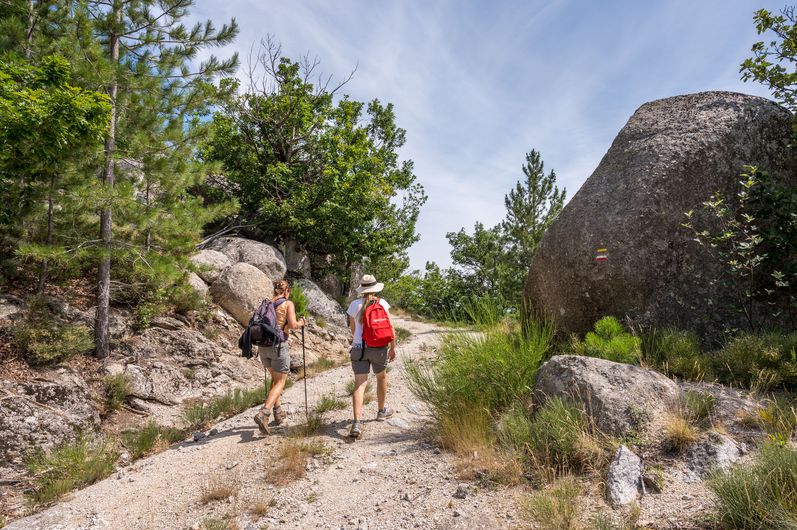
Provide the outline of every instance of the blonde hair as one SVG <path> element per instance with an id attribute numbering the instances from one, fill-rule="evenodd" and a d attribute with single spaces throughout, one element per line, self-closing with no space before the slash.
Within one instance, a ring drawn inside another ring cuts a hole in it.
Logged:
<path id="1" fill-rule="evenodd" d="M 291 287 L 289 282 L 286 280 L 280 280 L 274 283 L 274 296 L 285 295 L 287 294 Z"/>
<path id="2" fill-rule="evenodd" d="M 360 324 L 363 324 L 364 314 L 366 309 L 377 302 L 378 298 L 375 293 L 364 293 L 360 296 L 365 300 L 358 313 L 356 317 Z"/>

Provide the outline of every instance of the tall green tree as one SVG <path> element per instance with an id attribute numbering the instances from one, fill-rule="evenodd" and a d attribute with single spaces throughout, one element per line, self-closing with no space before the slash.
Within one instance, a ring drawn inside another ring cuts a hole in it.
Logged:
<path id="1" fill-rule="evenodd" d="M 212 56 L 198 63 L 198 56 L 203 49 L 229 43 L 238 34 L 235 19 L 218 29 L 209 21 L 188 27 L 183 22 L 189 15 L 192 0 L 90 0 L 75 7 L 83 10 L 83 19 L 91 28 L 90 39 L 85 43 L 87 54 L 98 54 L 97 40 L 101 46 L 98 58 L 104 66 L 98 81 L 107 87 L 111 108 L 100 179 L 107 198 L 100 207 L 100 235 L 102 246 L 98 269 L 97 308 L 95 327 L 96 355 L 102 358 L 109 353 L 108 317 L 111 294 L 111 258 L 114 252 L 114 203 L 123 202 L 129 209 L 135 205 L 129 194 L 121 196 L 113 192 L 117 179 L 117 161 L 122 158 L 142 163 L 141 174 L 133 171 L 126 175 L 129 185 L 124 189 L 144 197 L 146 221 L 140 226 L 127 225 L 124 235 L 136 242 L 126 247 L 135 253 L 131 260 L 155 272 L 154 261 L 161 261 L 162 270 L 176 274 L 176 269 L 161 259 L 182 255 L 165 252 L 187 232 L 198 233 L 207 217 L 194 215 L 201 213 L 187 193 L 187 187 L 197 179 L 182 176 L 191 168 L 184 162 L 191 152 L 192 132 L 217 96 L 213 81 L 215 77 L 232 73 L 237 65 L 237 54 L 225 61 Z M 156 226 L 164 232 L 163 247 L 155 249 Z"/>
<path id="2" fill-rule="evenodd" d="M 39 292 L 43 291 L 51 261 L 65 261 L 75 246 L 62 239 L 56 242 L 55 223 L 55 208 L 63 209 L 68 200 L 66 189 L 75 182 L 70 161 L 76 154 L 90 156 L 99 146 L 105 132 L 110 106 L 105 95 L 75 87 L 70 84 L 70 65 L 64 58 L 53 56 L 45 58 L 38 69 L 21 63 L 0 61 L 0 231 L 4 235 L 0 246 L 5 257 L 17 253 L 40 264 L 39 279 Z M 46 204 L 45 211 L 41 211 L 42 204 Z"/>
<path id="3" fill-rule="evenodd" d="M 787 6 L 777 15 L 765 9 L 757 10 L 753 16 L 758 35 L 769 35 L 772 40 L 756 42 L 752 47 L 753 56 L 745 60 L 741 66 L 742 79 L 746 81 L 751 80 L 761 82 L 770 88 L 777 99 L 793 112 L 797 111 L 797 19 L 794 6 Z"/>
<path id="4" fill-rule="evenodd" d="M 296 62 L 282 56 L 280 47 L 270 40 L 265 42 L 257 60 L 258 73 L 250 72 L 248 84 L 240 96 L 231 97 L 214 117 L 211 136 L 203 151 L 204 160 L 222 163 L 224 175 L 234 187 L 241 202 L 241 215 L 230 224 L 253 226 L 281 242 L 297 241 L 313 254 L 329 257 L 333 271 L 341 275 L 355 263 L 366 260 L 397 261 L 404 259 L 404 251 L 418 239 L 415 228 L 419 210 L 426 199 L 423 189 L 416 181 L 411 161 L 399 161 L 397 151 L 405 142 L 405 131 L 397 126 L 393 106 L 374 100 L 366 104 L 337 95 L 348 79 L 333 87 L 330 78 L 315 80 L 318 63 L 307 60 Z M 240 86 L 230 80 L 228 88 L 235 92 Z"/>
<path id="5" fill-rule="evenodd" d="M 508 283 L 505 287 L 506 291 L 519 293 L 522 289 L 531 259 L 542 236 L 564 206 L 566 195 L 566 189 L 559 189 L 556 183 L 556 173 L 552 170 L 546 175 L 543 161 L 539 152 L 533 149 L 526 156 L 526 160 L 522 168 L 525 179 L 517 182 L 515 186 L 505 197 L 506 216 L 501 226 L 507 245 L 507 255 L 511 262 L 511 272 L 507 278 Z"/>

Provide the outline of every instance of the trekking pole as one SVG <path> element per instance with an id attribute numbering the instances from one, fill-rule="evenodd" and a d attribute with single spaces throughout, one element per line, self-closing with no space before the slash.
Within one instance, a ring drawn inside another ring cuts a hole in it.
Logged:
<path id="1" fill-rule="evenodd" d="M 309 411 L 308 407 L 307 386 L 306 360 L 305 347 L 305 330 L 303 325 L 301 329 L 302 341 L 302 351 L 304 388 L 305 407 L 306 415 L 306 420 L 309 424 Z"/>

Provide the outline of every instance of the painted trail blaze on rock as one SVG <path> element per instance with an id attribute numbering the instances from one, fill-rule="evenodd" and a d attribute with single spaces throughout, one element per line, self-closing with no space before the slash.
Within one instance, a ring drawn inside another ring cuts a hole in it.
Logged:
<path id="1" fill-rule="evenodd" d="M 691 241 L 691 235 L 682 226 L 687 211 L 696 210 L 716 191 L 733 196 L 745 164 L 757 165 L 777 179 L 797 183 L 794 158 L 789 149 L 791 115 L 771 100 L 729 92 L 706 92 L 654 101 L 639 108 L 615 139 L 600 164 L 546 232 L 531 262 L 525 296 L 534 307 L 556 315 L 560 325 L 571 332 L 587 332 L 600 317 L 611 315 L 699 330 L 710 321 L 732 322 L 740 316 L 731 309 L 722 315 L 717 308 L 707 315 L 705 300 L 723 301 L 733 296 L 721 282 L 711 282 L 720 277 L 717 263 Z M 728 304 L 713 304 L 714 309 Z"/>

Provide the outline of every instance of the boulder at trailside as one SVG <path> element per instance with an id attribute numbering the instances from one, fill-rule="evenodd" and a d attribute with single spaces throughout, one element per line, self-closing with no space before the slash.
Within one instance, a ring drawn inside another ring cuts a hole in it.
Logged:
<path id="1" fill-rule="evenodd" d="M 191 261 L 200 269 L 197 272 L 198 276 L 211 285 L 220 275 L 225 269 L 231 265 L 230 259 L 224 254 L 218 251 L 209 249 L 205 249 L 191 257 Z"/>
<path id="2" fill-rule="evenodd" d="M 347 325 L 347 321 L 345 312 L 338 302 L 322 291 L 313 281 L 302 279 L 297 282 L 307 299 L 308 305 L 308 310 L 313 314 L 321 317 L 328 322 L 345 328 Z"/>
<path id="3" fill-rule="evenodd" d="M 537 370 L 534 389 L 535 405 L 542 405 L 548 398 L 559 397 L 576 402 L 600 430 L 610 435 L 622 437 L 633 431 L 641 431 L 655 423 L 678 403 L 679 389 L 676 383 L 661 374 L 635 366 L 597 358 L 569 355 L 553 356 Z"/>
<path id="4" fill-rule="evenodd" d="M 272 246 L 257 241 L 235 237 L 221 237 L 214 240 L 208 245 L 208 249 L 220 252 L 226 256 L 233 263 L 247 263 L 259 269 L 272 281 L 283 279 L 287 270 L 286 262 L 281 252 Z"/>
<path id="5" fill-rule="evenodd" d="M 721 280 L 720 264 L 693 240 L 694 235 L 683 226 L 688 211 L 700 211 L 702 203 L 718 190 L 728 197 L 735 196 L 744 165 L 756 165 L 781 181 L 795 183 L 794 159 L 789 150 L 791 114 L 773 102 L 759 97 L 726 92 L 706 92 L 653 101 L 640 107 L 620 132 L 599 165 L 543 236 L 532 260 L 524 295 L 533 308 L 555 316 L 560 326 L 572 332 L 586 332 L 603 316 L 629 317 L 642 324 L 670 325 L 702 332 L 711 329 L 714 322 L 735 323 L 740 319 L 731 287 Z"/>
<path id="6" fill-rule="evenodd" d="M 261 270 L 247 263 L 236 263 L 225 270 L 213 284 L 210 289 L 213 300 L 233 316 L 241 325 L 247 325 L 252 314 L 264 298 L 271 297 L 273 290 L 273 283 Z"/>

